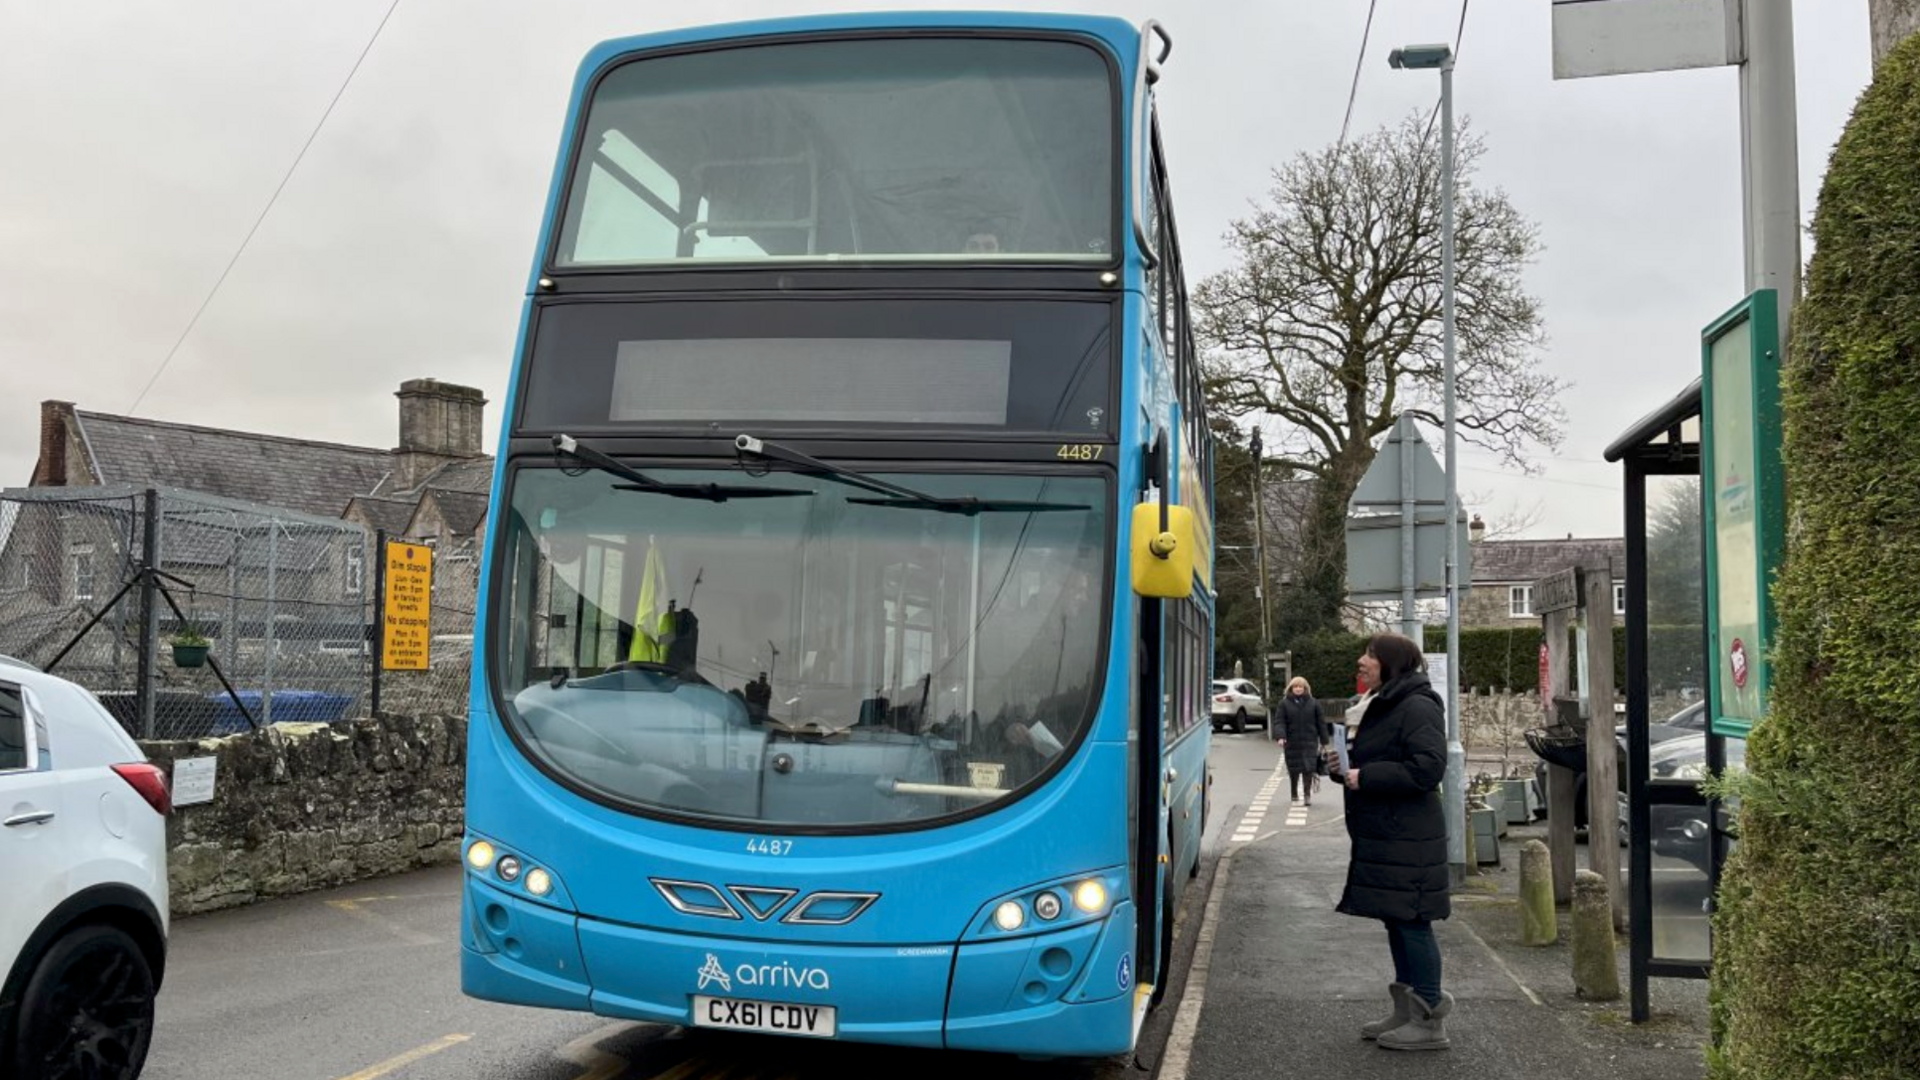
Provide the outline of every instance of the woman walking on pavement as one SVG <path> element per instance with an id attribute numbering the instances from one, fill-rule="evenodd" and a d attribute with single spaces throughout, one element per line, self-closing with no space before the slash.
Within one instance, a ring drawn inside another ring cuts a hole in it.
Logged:
<path id="1" fill-rule="evenodd" d="M 1310 685 L 1303 677 L 1291 679 L 1281 705 L 1279 722 L 1274 725 L 1274 735 L 1279 741 L 1288 772 L 1292 801 L 1311 805 L 1314 784 L 1323 746 L 1331 742 L 1331 729 L 1317 700 L 1312 696 Z"/>
<path id="2" fill-rule="evenodd" d="M 1430 686 L 1419 645 L 1398 634 L 1374 635 L 1358 663 L 1361 682 L 1374 695 L 1349 746 L 1349 767 L 1343 772 L 1336 755 L 1329 754 L 1330 776 L 1345 787 L 1345 820 L 1352 844 L 1346 885 L 1337 911 L 1384 922 L 1396 975 L 1388 990 L 1395 1006 L 1391 1016 L 1362 1027 L 1362 1037 L 1394 1050 L 1429 1050 L 1449 1047 L 1444 1022 L 1454 998 L 1442 990 L 1442 962 L 1432 923 L 1450 916 L 1450 882 L 1445 822 L 1438 791 L 1447 758 L 1442 701 Z"/>

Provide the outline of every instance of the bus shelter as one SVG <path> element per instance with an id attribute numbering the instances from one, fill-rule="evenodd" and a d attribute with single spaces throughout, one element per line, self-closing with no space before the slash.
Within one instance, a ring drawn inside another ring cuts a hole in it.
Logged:
<path id="1" fill-rule="evenodd" d="M 1651 977 L 1705 978 L 1710 973 L 1712 953 L 1710 919 L 1724 861 L 1732 839 L 1726 810 L 1701 791 L 1700 780 L 1727 767 L 1729 739 L 1712 731 L 1707 703 L 1709 675 L 1701 486 L 1702 381 L 1696 378 L 1686 389 L 1624 432 L 1605 452 L 1605 459 L 1624 467 L 1627 774 L 1621 801 L 1620 829 L 1629 847 L 1627 869 L 1630 929 L 1630 1005 L 1634 1023 L 1649 1018 L 1648 989 Z"/>

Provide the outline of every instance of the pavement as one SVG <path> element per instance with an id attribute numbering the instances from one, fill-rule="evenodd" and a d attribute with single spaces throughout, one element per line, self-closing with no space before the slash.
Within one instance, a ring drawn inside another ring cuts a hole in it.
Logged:
<path id="1" fill-rule="evenodd" d="M 1385 988 L 1393 974 L 1382 925 L 1336 913 L 1349 851 L 1340 789 L 1325 781 L 1311 808 L 1290 806 L 1283 780 L 1263 815 L 1257 794 L 1229 828 L 1255 839 L 1227 846 L 1211 869 L 1213 887 L 1193 947 L 1193 963 L 1155 1073 L 1156 1080 L 1243 1080 L 1247 1078 L 1336 1075 L 1353 1080 L 1406 1076 L 1530 1080 L 1549 1075 L 1577 1080 L 1684 1080 L 1705 1075 L 1703 1048 L 1707 1040 L 1706 984 L 1701 981 L 1653 979 L 1651 1020 L 1637 1027 L 1629 1022 L 1626 1002 L 1592 1003 L 1574 996 L 1567 910 L 1561 908 L 1559 943 L 1534 949 L 1519 944 L 1518 846 L 1531 838 L 1545 839 L 1545 824 L 1512 828 L 1502 843 L 1502 860 L 1456 891 L 1453 918 L 1436 924 L 1445 968 L 1444 986 L 1456 997 L 1448 1050 L 1418 1053 L 1386 1051 L 1359 1039 L 1358 1027 L 1390 1011 Z M 1626 938 L 1618 937 L 1622 989 L 1627 984 Z"/>

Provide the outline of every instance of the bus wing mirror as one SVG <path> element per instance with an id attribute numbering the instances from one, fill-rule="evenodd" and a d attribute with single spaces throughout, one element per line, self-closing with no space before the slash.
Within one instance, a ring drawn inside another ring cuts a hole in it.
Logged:
<path id="1" fill-rule="evenodd" d="M 1134 591 L 1142 598 L 1182 599 L 1191 595 L 1193 587 L 1195 541 L 1193 512 L 1187 507 L 1152 501 L 1138 504 L 1134 507 L 1132 523 L 1131 578 Z"/>

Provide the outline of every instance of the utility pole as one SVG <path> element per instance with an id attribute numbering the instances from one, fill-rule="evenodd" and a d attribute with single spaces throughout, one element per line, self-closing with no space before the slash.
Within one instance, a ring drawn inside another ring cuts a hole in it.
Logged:
<path id="1" fill-rule="evenodd" d="M 1256 427 L 1251 436 L 1250 447 L 1253 463 L 1253 504 L 1255 519 L 1255 542 L 1258 579 L 1256 589 L 1260 607 L 1261 627 L 1259 664 L 1261 669 L 1262 700 L 1272 702 L 1270 681 L 1271 665 L 1268 655 L 1272 650 L 1267 568 L 1267 551 L 1264 541 L 1264 495 L 1263 444 L 1261 431 Z"/>

